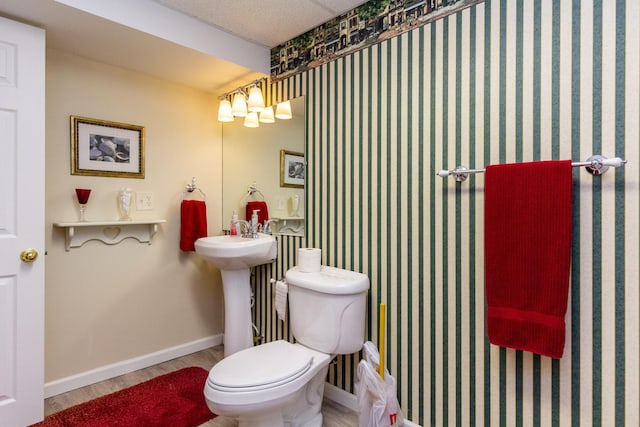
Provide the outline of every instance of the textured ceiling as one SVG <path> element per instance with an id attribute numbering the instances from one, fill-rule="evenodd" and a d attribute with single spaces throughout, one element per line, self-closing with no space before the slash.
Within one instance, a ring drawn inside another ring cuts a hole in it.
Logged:
<path id="1" fill-rule="evenodd" d="M 253 41 L 269 48 L 274 47 L 326 22 L 366 2 L 361 0 L 209 0 L 154 0 L 159 3 L 178 11 L 199 19 L 209 24 L 248 40 Z"/>

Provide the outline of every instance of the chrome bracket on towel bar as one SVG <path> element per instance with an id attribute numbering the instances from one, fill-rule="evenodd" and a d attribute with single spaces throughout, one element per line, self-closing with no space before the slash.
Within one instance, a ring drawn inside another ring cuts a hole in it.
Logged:
<path id="1" fill-rule="evenodd" d="M 593 155 L 583 162 L 573 162 L 571 167 L 584 167 L 591 175 L 602 175 L 611 167 L 617 168 L 627 163 L 627 161 L 617 157 L 609 159 L 600 155 Z M 469 174 L 484 173 L 486 169 L 468 169 L 463 166 L 458 166 L 452 170 L 441 170 L 437 172 L 437 175 L 444 178 L 451 176 L 458 182 L 463 182 L 468 178 Z"/>

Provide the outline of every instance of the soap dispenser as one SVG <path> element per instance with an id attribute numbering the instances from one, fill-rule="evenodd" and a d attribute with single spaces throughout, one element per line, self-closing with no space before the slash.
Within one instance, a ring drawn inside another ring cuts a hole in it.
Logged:
<path id="1" fill-rule="evenodd" d="M 259 210 L 253 210 L 252 216 L 251 217 L 251 221 L 252 229 L 256 229 L 258 222 L 258 212 L 261 210 L 257 209 Z"/>
<path id="2" fill-rule="evenodd" d="M 239 226 L 238 219 L 236 211 L 233 211 L 232 218 L 230 222 L 230 235 L 235 236 L 239 235 L 238 230 Z"/>

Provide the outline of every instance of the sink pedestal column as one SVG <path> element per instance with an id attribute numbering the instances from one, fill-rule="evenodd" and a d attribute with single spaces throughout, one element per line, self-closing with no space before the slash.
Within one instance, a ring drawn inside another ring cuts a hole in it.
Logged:
<path id="1" fill-rule="evenodd" d="M 251 319 L 251 299 L 250 268 L 238 270 L 221 270 L 223 286 L 225 314 L 224 336 L 223 340 L 224 344 L 224 356 L 226 357 L 236 352 L 253 346 L 253 337 Z"/>

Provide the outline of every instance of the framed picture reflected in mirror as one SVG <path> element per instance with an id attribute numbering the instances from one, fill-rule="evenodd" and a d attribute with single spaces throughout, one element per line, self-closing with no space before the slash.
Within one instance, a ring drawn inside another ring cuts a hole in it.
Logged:
<path id="1" fill-rule="evenodd" d="M 304 154 L 285 150 L 280 150 L 280 187 L 304 188 L 305 170 L 305 163 Z"/>

